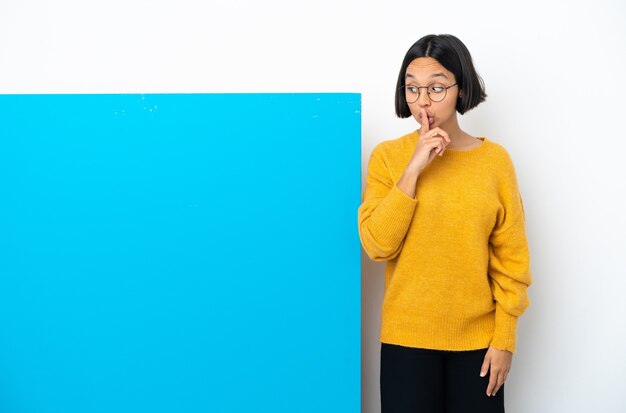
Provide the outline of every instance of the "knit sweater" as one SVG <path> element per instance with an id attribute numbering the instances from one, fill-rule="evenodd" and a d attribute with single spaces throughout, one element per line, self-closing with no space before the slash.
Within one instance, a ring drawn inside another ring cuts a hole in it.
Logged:
<path id="1" fill-rule="evenodd" d="M 456 351 L 480 349 L 490 346 L 515 353 L 517 321 L 529 304 L 527 288 L 532 282 L 529 251 L 526 235 L 524 209 L 512 159 L 504 146 L 483 137 L 480 145 L 468 150 L 446 149 L 441 157 L 437 155 L 417 178 L 415 198 L 406 194 L 397 185 L 415 149 L 420 134 L 416 131 L 394 139 L 381 142 L 374 147 L 369 160 L 366 186 L 358 212 L 358 232 L 364 250 L 373 261 L 386 261 L 385 276 L 385 289 L 382 307 L 380 341 L 409 347 Z"/>

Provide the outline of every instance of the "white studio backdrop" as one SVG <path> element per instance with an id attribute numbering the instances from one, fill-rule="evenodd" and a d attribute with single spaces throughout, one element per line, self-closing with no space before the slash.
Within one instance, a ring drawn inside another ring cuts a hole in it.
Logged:
<path id="1" fill-rule="evenodd" d="M 467 45 L 488 92 L 487 101 L 460 118 L 462 128 L 472 134 L 485 136 L 505 146 L 513 157 L 525 205 L 534 284 L 529 289 L 531 304 L 518 323 L 518 348 L 506 384 L 507 412 L 626 412 L 626 321 L 626 151 L 624 127 L 626 55 L 626 2 L 615 0 L 552 2 L 534 0 L 514 3 L 490 1 L 455 2 L 389 1 L 371 8 L 358 1 L 290 1 L 184 0 L 172 1 L 0 0 L 0 93 L 200 93 L 223 92 L 360 92 L 363 104 L 363 184 L 370 152 L 379 141 L 396 138 L 419 127 L 414 119 L 396 119 L 393 108 L 395 83 L 404 53 L 421 35 L 453 33 Z M 384 264 L 371 262 L 363 253 L 363 379 L 362 392 L 363 412 L 379 412 L 379 334 Z M 241 121 L 254 108 L 242 100 Z"/>

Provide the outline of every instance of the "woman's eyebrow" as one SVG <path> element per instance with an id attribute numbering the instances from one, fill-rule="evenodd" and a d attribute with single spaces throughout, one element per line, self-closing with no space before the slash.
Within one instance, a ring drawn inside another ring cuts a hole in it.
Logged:
<path id="1" fill-rule="evenodd" d="M 432 75 L 431 74 L 431 78 L 435 77 L 442 76 L 447 79 L 449 78 L 442 72 L 437 72 L 439 73 L 436 73 Z"/>
<path id="2" fill-rule="evenodd" d="M 438 72 L 431 75 L 430 78 L 438 77 L 442 77 L 441 76 L 447 79 L 449 78 L 442 72 Z M 406 74 L 406 78 L 415 78 L 412 74 L 408 73 Z"/>

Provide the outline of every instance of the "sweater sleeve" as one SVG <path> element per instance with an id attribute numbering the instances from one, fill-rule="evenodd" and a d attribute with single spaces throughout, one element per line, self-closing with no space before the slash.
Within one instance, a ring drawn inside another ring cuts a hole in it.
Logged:
<path id="1" fill-rule="evenodd" d="M 372 151 L 369 162 L 365 189 L 363 194 L 362 203 L 358 209 L 358 232 L 364 250 L 373 261 L 386 261 L 394 258 L 401 252 L 405 236 L 410 225 L 417 202 L 416 198 L 410 196 L 397 187 L 391 179 L 382 151 L 382 147 L 379 143 Z"/>
<path id="2" fill-rule="evenodd" d="M 532 284 L 529 249 L 526 236 L 524 207 L 512 161 L 507 152 L 504 170 L 504 176 L 500 184 L 500 195 L 501 207 L 498 212 L 495 226 L 489 238 L 489 274 L 491 290 L 496 303 L 495 322 L 495 330 L 491 345 L 496 348 L 516 353 L 516 333 L 518 317 L 522 315 L 530 303 L 526 289 Z"/>

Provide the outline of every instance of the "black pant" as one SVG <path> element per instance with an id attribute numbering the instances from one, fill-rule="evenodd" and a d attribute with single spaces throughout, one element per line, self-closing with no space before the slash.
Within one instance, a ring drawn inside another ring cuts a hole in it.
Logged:
<path id="1" fill-rule="evenodd" d="M 408 347 L 381 342 L 380 388 L 382 413 L 504 413 L 504 383 L 493 397 L 486 395 L 489 382 L 490 370 L 484 377 L 480 377 L 480 370 L 488 348 L 468 351 L 446 351 Z"/>

